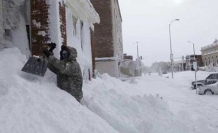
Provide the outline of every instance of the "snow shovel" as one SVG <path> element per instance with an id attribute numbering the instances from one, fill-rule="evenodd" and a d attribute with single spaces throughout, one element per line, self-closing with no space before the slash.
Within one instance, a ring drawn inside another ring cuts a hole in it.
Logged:
<path id="1" fill-rule="evenodd" d="M 47 60 L 46 60 L 41 57 L 30 57 L 29 59 L 24 66 L 21 71 L 32 74 L 39 76 L 44 77 L 44 76 L 46 72 L 48 63 Z"/>

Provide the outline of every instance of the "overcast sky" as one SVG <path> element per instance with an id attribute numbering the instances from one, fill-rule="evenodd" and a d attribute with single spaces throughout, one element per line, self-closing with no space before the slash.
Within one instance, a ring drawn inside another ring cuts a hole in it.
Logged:
<path id="1" fill-rule="evenodd" d="M 150 66 L 153 62 L 157 61 L 170 61 L 170 52 L 169 29 L 169 23 L 174 19 L 180 19 L 179 21 L 175 21 L 171 24 L 172 46 L 174 57 L 181 57 L 189 54 L 193 54 L 193 48 L 191 43 L 188 43 L 188 41 L 192 41 L 195 45 L 195 49 L 197 54 L 201 54 L 201 47 L 214 43 L 212 42 L 217 38 L 218 40 L 218 0 L 119 0 L 120 7 L 123 21 L 122 25 L 123 29 L 123 40 L 124 52 L 130 55 L 133 55 L 135 59 L 137 55 L 136 42 L 138 42 L 139 48 L 139 54 L 143 57 L 143 61 L 146 66 Z"/>

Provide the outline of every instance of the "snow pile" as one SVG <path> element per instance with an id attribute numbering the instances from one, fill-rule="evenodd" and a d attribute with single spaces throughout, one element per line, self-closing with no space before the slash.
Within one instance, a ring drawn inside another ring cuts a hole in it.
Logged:
<path id="1" fill-rule="evenodd" d="M 193 133 L 201 131 L 209 131 L 210 127 L 202 128 L 199 126 L 205 123 L 201 120 L 207 120 L 195 115 L 195 119 L 201 121 L 193 124 L 191 120 L 191 114 L 182 109 L 181 113 L 173 114 L 169 108 L 165 98 L 163 98 L 159 95 L 145 95 L 148 90 L 152 91 L 152 86 L 158 85 L 159 89 L 167 89 L 169 82 L 166 82 L 168 79 L 163 83 L 158 80 L 166 78 L 157 76 L 159 79 L 155 81 L 155 79 L 146 77 L 138 78 L 130 82 L 123 82 L 117 79 L 111 77 L 106 74 L 100 78 L 94 79 L 91 82 L 85 83 L 83 89 L 84 93 L 84 97 L 81 102 L 84 106 L 80 104 L 68 93 L 56 87 L 54 75 L 47 70 L 46 77 L 42 78 L 27 74 L 20 71 L 26 61 L 25 55 L 24 57 L 17 48 L 11 48 L 0 51 L 0 124 L 0 133 L 22 133 L 26 132 L 31 133 L 35 132 L 44 133 L 106 133 L 181 133 Z M 149 79 L 159 83 L 154 85 L 146 85 L 147 82 L 151 83 Z M 183 98 L 182 96 L 176 99 L 173 99 L 174 103 Z M 174 96 L 170 92 L 166 95 Z M 193 125 L 197 123 L 197 128 Z M 213 129 L 217 124 L 213 124 Z"/>
<path id="2" fill-rule="evenodd" d="M 140 96 L 141 88 L 135 84 L 131 84 L 120 81 L 105 74 L 102 77 L 102 79 L 97 79 L 90 83 L 86 86 L 84 99 L 83 104 L 87 106 L 91 110 L 100 116 L 108 122 L 112 126 L 117 130 L 122 133 L 192 133 L 191 124 L 186 126 L 186 123 L 190 123 L 189 120 L 185 119 L 180 115 L 175 117 L 169 110 L 167 103 L 161 97 L 157 95 L 156 97 L 149 95 L 151 96 L 144 95 Z M 136 79 L 135 83 L 139 82 Z"/>
<path id="3" fill-rule="evenodd" d="M 124 76 L 130 77 L 134 77 L 136 68 L 136 62 L 131 60 L 126 60 L 122 62 L 121 61 L 120 68 L 120 72 L 122 75 L 122 77 L 126 77 Z"/>
<path id="4" fill-rule="evenodd" d="M 72 96 L 56 87 L 55 83 L 48 80 L 50 78 L 48 76 L 44 78 L 35 77 L 27 74 L 20 71 L 26 61 L 25 56 L 20 53 L 18 49 L 15 48 L 11 49 L 6 49 L 0 52 L 0 119 L 0 133 L 31 133 L 35 132 L 42 133 L 74 133 L 78 132 L 83 133 L 89 132 L 96 133 L 101 133 L 105 132 L 112 133 L 116 133 L 116 131 L 102 119 L 77 102 Z"/>

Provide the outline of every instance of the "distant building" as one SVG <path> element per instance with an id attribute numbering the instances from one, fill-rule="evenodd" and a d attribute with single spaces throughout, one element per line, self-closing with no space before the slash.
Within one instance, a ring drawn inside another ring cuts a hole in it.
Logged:
<path id="1" fill-rule="evenodd" d="M 186 70 L 193 70 L 193 63 L 195 59 L 197 62 L 198 67 L 201 66 L 203 66 L 202 57 L 201 55 L 194 55 L 196 56 L 192 55 L 187 55 L 185 59 L 186 59 Z"/>
<path id="2" fill-rule="evenodd" d="M 174 71 L 185 71 L 186 69 L 186 60 L 181 60 L 177 61 L 174 61 Z"/>
<path id="3" fill-rule="evenodd" d="M 133 56 L 125 54 L 123 54 L 123 60 L 127 59 L 132 60 L 133 60 Z"/>
<path id="4" fill-rule="evenodd" d="M 118 0 L 91 0 L 91 2 L 98 13 L 100 17 L 101 21 L 101 23 L 99 24 L 95 24 L 95 29 L 93 33 L 92 34 L 92 55 L 94 64 L 93 67 L 95 69 L 102 74 L 103 73 L 107 73 L 111 76 L 115 77 L 119 77 L 119 65 L 123 58 L 123 49 L 122 28 L 122 19 L 119 6 Z"/>
<path id="5" fill-rule="evenodd" d="M 201 48 L 202 56 L 202 58 L 204 66 L 218 66 L 218 41 L 217 39 L 213 42 L 214 43 Z"/>

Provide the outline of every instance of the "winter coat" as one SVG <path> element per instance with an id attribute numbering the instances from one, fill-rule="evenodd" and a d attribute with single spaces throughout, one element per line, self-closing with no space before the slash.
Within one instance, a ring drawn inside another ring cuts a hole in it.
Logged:
<path id="1" fill-rule="evenodd" d="M 48 68 L 57 75 L 57 86 L 61 89 L 66 91 L 76 98 L 76 99 L 79 103 L 83 96 L 82 88 L 83 80 L 81 71 L 79 63 L 76 60 L 77 56 L 77 52 L 76 49 L 72 48 L 73 47 L 66 46 L 70 52 L 69 58 L 64 60 L 59 60 L 55 57 L 52 55 L 48 57 Z"/>

